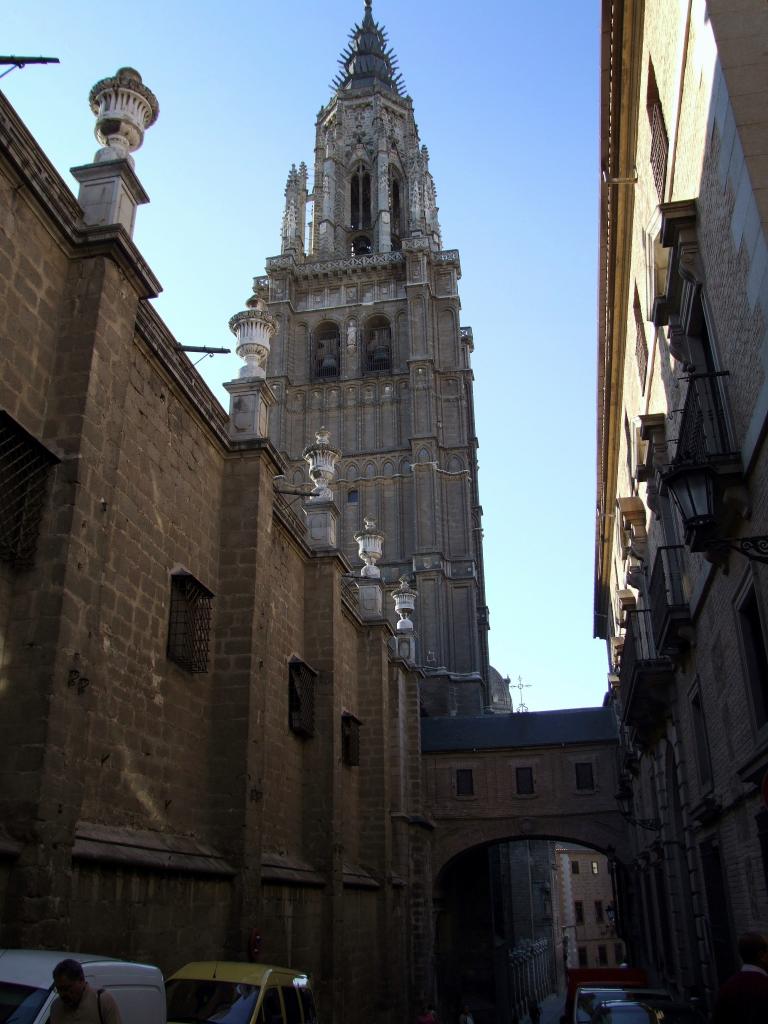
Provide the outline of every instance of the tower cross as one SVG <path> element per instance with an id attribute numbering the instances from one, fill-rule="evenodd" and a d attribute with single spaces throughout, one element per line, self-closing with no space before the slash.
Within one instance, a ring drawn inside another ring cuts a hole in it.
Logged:
<path id="1" fill-rule="evenodd" d="M 510 688 L 518 689 L 519 695 L 519 703 L 515 710 L 517 713 L 524 712 L 528 712 L 529 709 L 523 700 L 522 690 L 526 688 L 530 688 L 532 684 L 523 684 L 521 676 L 518 676 L 518 682 L 515 684 L 510 684 Z"/>

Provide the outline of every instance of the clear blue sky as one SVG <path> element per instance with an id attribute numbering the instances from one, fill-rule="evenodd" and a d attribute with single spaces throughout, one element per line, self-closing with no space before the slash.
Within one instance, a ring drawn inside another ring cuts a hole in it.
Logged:
<path id="1" fill-rule="evenodd" d="M 462 323 L 475 331 L 474 365 L 492 662 L 501 672 L 530 685 L 523 698 L 531 711 L 601 703 L 607 681 L 604 645 L 592 639 L 595 478 L 595 391 L 598 156 L 599 0 L 503 0 L 468 4 L 462 0 L 374 0 L 374 17 L 388 28 L 436 181 L 444 246 L 462 252 Z M 243 304 L 267 257 L 278 253 L 285 176 L 292 162 L 304 160 L 312 170 L 315 115 L 330 96 L 329 85 L 351 26 L 363 16 L 363 0 L 213 3 L 135 0 L 124 5 L 34 0 L 5 7 L 2 53 L 59 56 L 62 65 L 15 70 L 0 85 L 72 189 L 69 167 L 90 162 L 97 148 L 87 97 L 92 84 L 126 64 L 137 68 L 160 101 L 160 118 L 135 156 L 137 172 L 152 202 L 139 210 L 135 241 L 165 289 L 155 305 L 181 344 L 220 346 L 233 344 L 226 322 Z M 236 377 L 240 362 L 233 356 L 205 359 L 199 368 L 224 404 L 222 381 Z"/>

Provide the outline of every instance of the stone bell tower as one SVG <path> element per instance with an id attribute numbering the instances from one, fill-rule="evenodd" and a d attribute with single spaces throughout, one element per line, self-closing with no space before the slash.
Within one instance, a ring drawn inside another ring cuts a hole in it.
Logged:
<path id="1" fill-rule="evenodd" d="M 339 546 L 355 561 L 355 539 L 367 515 L 374 518 L 385 538 L 380 567 L 383 582 L 394 590 L 405 576 L 418 591 L 417 658 L 427 676 L 423 692 L 425 707 L 433 713 L 478 713 L 488 702 L 487 614 L 485 605 L 471 368 L 472 330 L 460 325 L 458 283 L 461 271 L 458 251 L 443 248 L 427 148 L 421 144 L 412 107 L 383 28 L 374 21 L 370 0 L 366 0 L 363 21 L 352 30 L 333 86 L 334 94 L 317 116 L 313 183 L 310 189 L 306 164 L 291 167 L 285 191 L 281 254 L 267 260 L 267 276 L 255 278 L 253 302 L 264 302 L 276 326 L 265 373 L 276 404 L 269 410 L 269 436 L 291 465 L 292 480 L 299 485 L 307 479 L 301 451 L 322 427 L 341 451 L 334 497 L 341 512 Z"/>

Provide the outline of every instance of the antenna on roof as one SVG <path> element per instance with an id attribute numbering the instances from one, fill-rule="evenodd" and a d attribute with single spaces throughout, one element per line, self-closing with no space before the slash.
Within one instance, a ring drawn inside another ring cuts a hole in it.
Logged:
<path id="1" fill-rule="evenodd" d="M 6 66 L 10 65 L 7 70 L 0 74 L 0 79 L 6 76 L 13 70 L 17 68 L 21 69 L 30 64 L 56 64 L 60 63 L 59 58 L 53 57 L 44 57 L 14 56 L 0 56 L 0 66 Z"/>

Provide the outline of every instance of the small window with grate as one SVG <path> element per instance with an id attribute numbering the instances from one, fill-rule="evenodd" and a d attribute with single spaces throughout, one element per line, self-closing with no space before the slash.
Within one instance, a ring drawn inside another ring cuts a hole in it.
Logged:
<path id="1" fill-rule="evenodd" d="M 592 763 L 589 762 L 575 763 L 576 789 L 582 791 L 589 791 L 594 790 L 594 776 Z"/>
<path id="2" fill-rule="evenodd" d="M 664 201 L 669 145 L 667 132 L 662 110 L 661 101 L 653 66 L 649 61 L 646 106 L 651 132 L 651 139 L 650 160 L 653 177 L 659 201 Z"/>
<path id="3" fill-rule="evenodd" d="M 47 481 L 51 469 L 59 460 L 5 412 L 0 412 L 0 560 L 18 570 L 33 566 L 45 500 Z"/>
<path id="4" fill-rule="evenodd" d="M 171 575 L 171 594 L 167 654 L 168 658 L 189 672 L 199 674 L 208 672 L 208 655 L 210 635 L 211 605 L 213 594 L 188 572 L 178 572 Z"/>
<path id="5" fill-rule="evenodd" d="M 474 796 L 474 790 L 473 769 L 456 769 L 456 792 L 457 796 Z"/>
<path id="6" fill-rule="evenodd" d="M 315 689 L 317 673 L 307 665 L 298 659 L 292 659 L 289 664 L 289 727 L 295 733 L 306 738 L 314 736 Z"/>
<path id="7" fill-rule="evenodd" d="M 342 751 L 342 762 L 349 766 L 360 766 L 360 720 L 350 713 L 344 712 L 342 716 L 341 727 Z"/>

